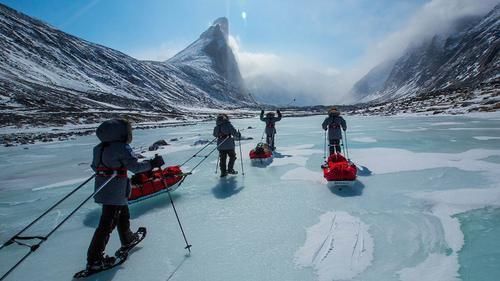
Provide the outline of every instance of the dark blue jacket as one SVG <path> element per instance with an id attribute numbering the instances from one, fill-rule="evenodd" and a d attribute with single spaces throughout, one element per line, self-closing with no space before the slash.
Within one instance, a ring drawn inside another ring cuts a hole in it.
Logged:
<path id="1" fill-rule="evenodd" d="M 127 123 L 122 120 L 116 119 L 103 122 L 97 129 L 96 134 L 101 143 L 94 147 L 91 168 L 96 172 L 98 167 L 106 167 L 111 169 L 124 168 L 134 173 L 144 172 L 152 169 L 149 161 L 139 162 L 137 157 L 134 154 L 131 148 L 126 142 L 131 132 L 128 128 Z M 103 188 L 95 197 L 95 202 L 108 205 L 127 205 L 131 189 L 129 177 L 116 177 Z M 106 176 L 96 176 L 95 181 L 95 191 L 105 182 L 110 178 Z"/>

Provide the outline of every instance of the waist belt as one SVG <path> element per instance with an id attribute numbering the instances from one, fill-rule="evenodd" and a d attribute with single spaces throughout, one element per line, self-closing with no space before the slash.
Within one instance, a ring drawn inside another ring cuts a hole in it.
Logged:
<path id="1" fill-rule="evenodd" d="M 230 137 L 230 135 L 219 135 L 218 138 L 220 139 L 224 139 L 228 137 Z"/>
<path id="2" fill-rule="evenodd" d="M 275 126 L 275 125 L 270 123 L 270 124 L 267 125 L 267 128 L 274 128 Z"/>
<path id="3" fill-rule="evenodd" d="M 114 172 L 118 173 L 116 177 L 126 178 L 127 176 L 127 169 L 125 168 L 114 168 L 98 167 L 96 172 L 97 176 L 105 177 L 109 177 L 113 175 Z"/>

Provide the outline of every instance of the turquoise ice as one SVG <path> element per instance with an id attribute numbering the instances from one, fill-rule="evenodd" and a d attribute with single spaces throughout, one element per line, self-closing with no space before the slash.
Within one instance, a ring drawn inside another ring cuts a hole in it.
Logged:
<path id="1" fill-rule="evenodd" d="M 184 242 L 166 193 L 131 206 L 133 228 L 147 226 L 148 236 L 123 266 L 98 275 L 88 280 L 284 280 L 441 280 L 500 280 L 498 266 L 493 266 L 500 258 L 500 252 L 492 250 L 499 247 L 498 208 L 500 204 L 500 119 L 499 115 L 415 117 L 361 117 L 347 116 L 350 157 L 357 164 L 366 168 L 352 189 L 329 189 L 322 177 L 320 167 L 323 160 L 324 134 L 320 127 L 323 116 L 292 118 L 284 118 L 277 126 L 277 154 L 270 166 L 252 167 L 247 153 L 261 138 L 264 124 L 256 118 L 231 120 L 236 128 L 244 129 L 242 135 L 254 139 L 242 141 L 244 177 L 237 159 L 239 175 L 222 180 L 215 173 L 216 158 L 214 154 L 190 176 L 172 195 L 189 241 L 193 246 L 191 256 L 185 257 Z M 92 147 L 98 142 L 94 135 L 63 142 L 0 149 L 0 241 L 3 242 L 90 175 L 89 165 Z M 69 280 L 74 273 L 84 267 L 86 251 L 100 214 L 99 205 L 88 203 L 5 280 Z M 192 126 L 142 130 L 136 130 L 132 144 L 138 152 L 161 138 L 172 144 L 158 151 L 169 165 L 181 163 L 201 147 L 191 145 L 198 139 L 211 139 L 213 121 Z M 45 234 L 68 213 L 74 205 L 91 193 L 92 183 L 65 203 L 25 235 Z M 12 245 L 0 251 L 0 275 L 28 250 L 24 247 Z M 120 242 L 114 233 L 106 251 L 112 254 Z M 152 157 L 155 153 L 147 152 L 145 156 Z M 195 163 L 188 163 L 187 170 Z"/>

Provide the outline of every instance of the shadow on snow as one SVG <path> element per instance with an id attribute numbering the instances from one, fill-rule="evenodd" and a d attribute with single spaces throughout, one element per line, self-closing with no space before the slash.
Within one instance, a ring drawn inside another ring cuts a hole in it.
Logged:
<path id="1" fill-rule="evenodd" d="M 361 196 L 364 188 L 366 188 L 364 184 L 358 180 L 356 180 L 354 184 L 351 186 L 329 186 L 330 191 L 335 194 L 342 197 L 346 197 Z"/>
<path id="2" fill-rule="evenodd" d="M 240 192 L 244 187 L 245 186 L 239 186 L 238 188 L 238 183 L 235 176 L 229 176 L 225 178 L 221 178 L 219 182 L 212 190 L 212 192 L 217 199 L 225 199 L 230 197 Z"/>

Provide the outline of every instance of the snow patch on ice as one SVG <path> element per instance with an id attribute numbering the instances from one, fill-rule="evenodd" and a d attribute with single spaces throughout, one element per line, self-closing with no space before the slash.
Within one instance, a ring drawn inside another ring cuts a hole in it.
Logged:
<path id="1" fill-rule="evenodd" d="M 403 129 L 390 129 L 391 131 L 402 132 L 416 132 L 425 131 L 429 129 L 427 128 L 419 127 L 417 128 L 407 129 L 401 128 Z"/>
<path id="2" fill-rule="evenodd" d="M 322 173 L 318 172 L 315 172 L 303 167 L 299 167 L 289 171 L 283 175 L 282 175 L 280 179 L 282 180 L 303 181 L 311 181 L 317 183 L 323 183 L 323 177 Z"/>
<path id="3" fill-rule="evenodd" d="M 500 165 L 482 160 L 490 156 L 500 156 L 500 150 L 474 149 L 459 153 L 419 153 L 401 149 L 385 148 L 368 148 L 366 149 L 353 149 L 351 152 L 352 159 L 355 159 L 356 164 L 362 165 L 367 167 L 375 174 L 393 173 L 395 172 L 420 170 L 436 168 L 453 167 L 466 171 L 489 171 L 491 172 L 500 171 Z"/>
<path id="4" fill-rule="evenodd" d="M 441 254 L 430 254 L 425 261 L 416 266 L 412 268 L 406 268 L 398 272 L 401 280 L 406 281 L 438 280 L 443 281 L 456 281 L 460 280 L 458 277 L 459 264 L 455 254 L 452 256 L 448 256 Z"/>
<path id="5" fill-rule="evenodd" d="M 271 166 L 282 166 L 286 165 L 293 164 L 300 166 L 305 166 L 308 159 L 309 158 L 298 156 L 293 157 L 289 156 L 290 157 L 286 157 L 280 158 L 274 157 Z"/>
<path id="6" fill-rule="evenodd" d="M 0 206 L 9 206 L 9 207 L 33 203 L 42 200 L 42 198 L 37 198 L 33 199 L 24 201 L 20 201 L 6 202 L 0 202 Z"/>
<path id="7" fill-rule="evenodd" d="M 37 191 L 55 188 L 71 185 L 76 184 L 83 183 L 89 177 L 84 177 L 86 178 L 80 178 L 67 180 L 51 184 L 40 187 L 34 188 L 33 187 L 32 191 Z"/>
<path id="8" fill-rule="evenodd" d="M 483 141 L 489 140 L 493 140 L 500 139 L 500 137 L 483 136 L 482 136 L 476 136 L 472 138 Z"/>
<path id="9" fill-rule="evenodd" d="M 490 206 L 500 207 L 500 188 L 493 188 L 489 189 L 466 189 L 428 192 L 420 192 L 412 194 L 411 197 L 423 200 L 432 205 L 431 214 L 437 217 L 442 223 L 445 239 L 452 252 L 448 255 L 436 254 L 432 254 L 422 263 L 412 268 L 408 268 L 404 269 L 399 272 L 402 281 L 425 280 L 440 280 L 451 281 L 458 280 L 458 272 L 459 268 L 458 253 L 462 248 L 464 244 L 464 235 L 461 230 L 459 220 L 455 216 L 458 214 Z"/>
<path id="10" fill-rule="evenodd" d="M 378 141 L 375 138 L 371 137 L 355 137 L 350 139 L 355 142 L 370 143 L 374 143 Z"/>
<path id="11" fill-rule="evenodd" d="M 466 123 L 460 122 L 438 122 L 429 124 L 431 126 L 440 126 L 457 125 L 462 125 Z"/>
<path id="12" fill-rule="evenodd" d="M 373 260 L 374 242 L 368 231 L 369 227 L 358 218 L 351 215 L 345 212 L 328 212 L 320 216 L 320 222 L 317 224 L 307 229 L 307 235 L 305 243 L 295 254 L 295 263 L 301 267 L 313 267 L 318 277 L 318 281 L 342 280 L 351 279 L 367 269 Z"/>

